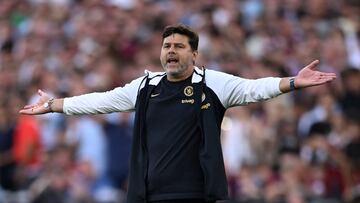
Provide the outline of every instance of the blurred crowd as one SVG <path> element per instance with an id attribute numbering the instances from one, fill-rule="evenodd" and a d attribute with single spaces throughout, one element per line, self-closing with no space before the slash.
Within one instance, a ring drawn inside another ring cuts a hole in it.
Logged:
<path id="1" fill-rule="evenodd" d="M 271 76 L 293 76 L 305 65 L 316 59 L 320 60 L 319 70 L 333 72 L 338 76 L 336 82 L 283 95 L 270 101 L 229 109 L 223 122 L 222 131 L 223 152 L 228 178 L 231 202 L 243 203 L 360 203 L 360 2 L 355 0 L 115 0 L 0 0 L 0 116 L 0 203 L 43 203 L 47 202 L 70 203 L 105 202 L 122 203 L 125 199 L 133 118 L 132 113 L 120 113 L 92 116 L 67 116 L 55 113 L 38 116 L 19 116 L 18 111 L 26 104 L 37 100 L 36 90 L 41 89 L 56 97 L 71 96 L 90 92 L 111 90 L 143 75 L 145 70 L 162 71 L 159 59 L 162 29 L 167 25 L 181 22 L 198 31 L 200 36 L 198 66 L 222 71 L 246 78 L 255 78 Z"/>

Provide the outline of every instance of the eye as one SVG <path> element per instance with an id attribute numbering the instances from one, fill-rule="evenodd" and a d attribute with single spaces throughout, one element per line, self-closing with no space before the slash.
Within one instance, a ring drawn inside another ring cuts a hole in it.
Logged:
<path id="1" fill-rule="evenodd" d="M 169 48 L 171 46 L 169 44 L 165 44 L 164 43 L 163 48 Z"/>
<path id="2" fill-rule="evenodd" d="M 182 44 L 178 44 L 177 43 L 176 48 L 183 48 L 186 47 Z"/>

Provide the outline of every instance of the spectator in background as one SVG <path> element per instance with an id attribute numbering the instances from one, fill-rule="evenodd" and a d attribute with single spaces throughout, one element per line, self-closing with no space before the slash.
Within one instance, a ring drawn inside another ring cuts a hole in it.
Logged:
<path id="1" fill-rule="evenodd" d="M 108 115 L 106 120 L 104 124 L 104 130 L 106 134 L 107 145 L 108 145 L 106 156 L 106 172 L 100 181 L 97 186 L 97 191 L 95 195 L 97 200 L 97 201 L 104 202 L 112 201 L 115 202 L 124 200 L 126 196 L 125 193 L 127 191 L 129 170 L 130 156 L 132 136 L 133 123 L 131 120 L 134 118 L 128 113 L 119 114 L 112 114 Z"/>
<path id="2" fill-rule="evenodd" d="M 10 123 L 12 122 L 4 116 L 0 117 L 0 187 L 5 190 L 16 190 L 18 189 L 15 178 L 16 169 L 16 165 L 14 159 L 12 151 L 13 147 L 14 137 L 13 139 L 14 133 L 14 123 Z M 6 109 L 2 106 L 1 105 L 0 110 L 1 115 L 6 115 L 7 114 Z"/>
<path id="3" fill-rule="evenodd" d="M 308 176 L 304 177 L 304 183 L 307 189 L 306 193 L 310 198 L 315 199 L 322 197 L 327 198 L 322 201 L 333 201 L 341 199 L 342 194 L 344 194 L 345 186 L 345 172 L 347 168 L 344 164 L 344 157 L 335 147 L 330 145 L 327 139 L 332 129 L 328 122 L 316 122 L 311 127 L 309 131 L 309 137 L 303 145 L 301 149 L 300 155 L 310 172 Z"/>
<path id="4" fill-rule="evenodd" d="M 360 153 L 359 149 L 360 143 L 360 129 L 359 120 L 350 119 L 348 120 L 347 121 L 347 127 L 346 136 L 351 139 L 349 139 L 349 143 L 344 147 L 345 154 L 348 160 L 349 166 L 350 169 L 346 175 L 347 177 L 347 182 L 348 186 L 346 196 L 345 196 L 347 200 L 351 200 L 354 202 L 358 201 L 360 196 L 358 188 L 360 184 L 360 164 L 359 157 Z"/>
<path id="5" fill-rule="evenodd" d="M 39 203 L 56 202 L 65 202 L 71 200 L 72 195 L 73 194 L 69 192 L 76 192 L 73 190 L 69 190 L 70 185 L 69 182 L 74 181 L 71 176 L 73 168 L 72 162 L 73 156 L 72 149 L 64 145 L 58 145 L 50 151 L 48 151 L 46 159 L 44 161 L 45 165 L 42 172 L 32 184 L 29 188 L 29 202 Z"/>
<path id="6" fill-rule="evenodd" d="M 339 102 L 343 111 L 348 118 L 350 118 L 356 122 L 360 122 L 360 112 L 359 108 L 360 98 L 360 70 L 358 69 L 352 68 L 348 68 L 341 73 L 341 79 L 344 90 L 341 93 Z"/>
<path id="7" fill-rule="evenodd" d="M 130 114 L 123 113 L 122 117 L 112 121 L 111 122 L 110 118 L 105 126 L 105 130 L 107 135 L 108 143 L 113 146 L 108 148 L 107 158 L 108 162 L 107 163 L 108 177 L 112 183 L 113 186 L 118 189 L 126 190 L 127 186 L 127 179 L 129 171 L 128 172 L 130 153 L 130 146 L 131 146 L 133 123 L 129 120 L 133 118 L 131 118 Z M 115 162 L 111 160 L 120 160 Z"/>

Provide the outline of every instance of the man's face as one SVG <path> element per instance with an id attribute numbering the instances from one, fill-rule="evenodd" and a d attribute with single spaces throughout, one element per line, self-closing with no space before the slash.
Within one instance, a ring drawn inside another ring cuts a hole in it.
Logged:
<path id="1" fill-rule="evenodd" d="M 193 51 L 189 43 L 189 39 L 187 36 L 179 34 L 173 34 L 163 39 L 163 44 L 161 50 L 160 60 L 165 72 L 167 73 L 168 80 L 173 81 L 179 81 L 183 80 L 187 78 L 192 74 L 194 66 L 194 62 L 197 55 L 197 51 Z"/>

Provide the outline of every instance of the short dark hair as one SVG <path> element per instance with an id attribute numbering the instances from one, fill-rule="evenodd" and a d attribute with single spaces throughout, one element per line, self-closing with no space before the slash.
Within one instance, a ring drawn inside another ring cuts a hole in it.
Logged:
<path id="1" fill-rule="evenodd" d="M 198 34 L 189 27 L 183 24 L 175 24 L 177 25 L 172 25 L 166 26 L 162 34 L 162 40 L 163 40 L 167 37 L 173 34 L 179 34 L 187 36 L 189 39 L 189 43 L 193 51 L 197 51 L 199 39 Z"/>

